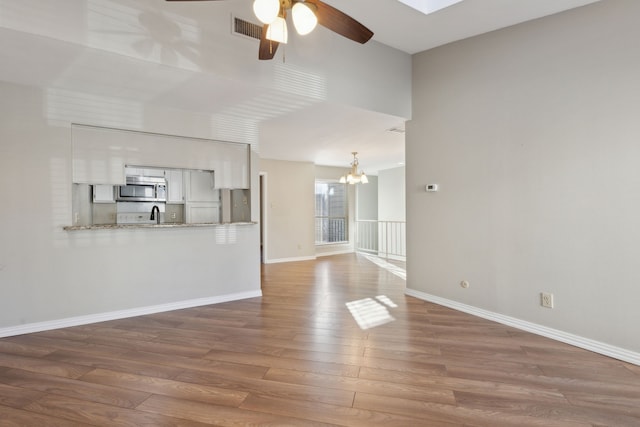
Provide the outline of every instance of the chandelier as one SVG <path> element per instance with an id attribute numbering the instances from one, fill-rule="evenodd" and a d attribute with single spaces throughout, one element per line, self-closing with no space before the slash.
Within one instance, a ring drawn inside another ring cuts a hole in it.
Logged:
<path id="1" fill-rule="evenodd" d="M 359 183 L 365 184 L 368 183 L 368 178 L 362 170 L 358 174 L 358 167 L 359 165 L 358 158 L 355 156 L 359 153 L 355 152 L 352 152 L 353 157 L 353 161 L 351 163 L 351 168 L 348 174 L 341 176 L 339 182 L 342 183 L 354 184 Z"/>

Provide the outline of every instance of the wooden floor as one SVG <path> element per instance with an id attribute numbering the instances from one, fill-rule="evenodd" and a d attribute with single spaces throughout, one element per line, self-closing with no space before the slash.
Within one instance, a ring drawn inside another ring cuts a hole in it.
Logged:
<path id="1" fill-rule="evenodd" d="M 640 426 L 640 367 L 634 366 L 403 295 L 405 281 L 358 255 L 346 255 L 263 267 L 263 297 L 116 321 L 0 339 L 0 426 L 235 426 L 254 425 L 517 426 Z M 344 303 L 363 299 L 361 316 L 381 318 L 388 313 L 396 320 L 362 331 Z"/>

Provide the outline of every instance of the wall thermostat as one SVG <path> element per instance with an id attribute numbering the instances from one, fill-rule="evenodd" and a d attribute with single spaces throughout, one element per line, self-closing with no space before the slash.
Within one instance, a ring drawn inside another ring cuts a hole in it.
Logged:
<path id="1" fill-rule="evenodd" d="M 425 188 L 426 190 L 426 192 L 437 192 L 438 190 L 438 184 L 427 184 Z"/>

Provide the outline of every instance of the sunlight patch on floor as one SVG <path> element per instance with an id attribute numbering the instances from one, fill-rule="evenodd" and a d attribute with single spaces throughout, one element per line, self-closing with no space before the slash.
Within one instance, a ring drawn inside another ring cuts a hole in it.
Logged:
<path id="1" fill-rule="evenodd" d="M 393 307 L 397 307 L 397 305 L 386 296 L 376 296 L 377 301 L 371 298 L 367 298 L 345 303 L 353 317 L 361 329 L 365 330 L 394 321 L 395 319 L 389 312 L 386 306 Z"/>
<path id="2" fill-rule="evenodd" d="M 360 254 L 367 259 L 380 267 L 401 278 L 406 281 L 406 269 L 390 263 L 379 257 L 362 253 L 364 254 Z"/>
<path id="3" fill-rule="evenodd" d="M 380 302 L 392 308 L 394 308 L 398 307 L 391 299 L 384 295 L 379 295 L 381 296 L 376 296 L 376 299 Z"/>

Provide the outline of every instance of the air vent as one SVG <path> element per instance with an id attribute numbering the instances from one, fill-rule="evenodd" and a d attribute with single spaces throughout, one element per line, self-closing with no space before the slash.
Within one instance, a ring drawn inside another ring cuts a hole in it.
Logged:
<path id="1" fill-rule="evenodd" d="M 386 131 L 396 133 L 403 134 L 405 133 L 405 129 L 401 127 L 393 127 L 389 129 Z"/>
<path id="2" fill-rule="evenodd" d="M 248 37 L 259 40 L 261 39 L 262 30 L 263 28 L 261 25 L 255 24 L 237 17 L 233 17 L 232 26 L 232 33 L 246 37 Z"/>

